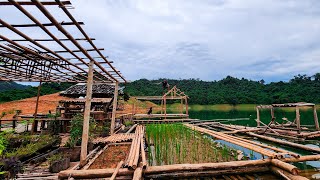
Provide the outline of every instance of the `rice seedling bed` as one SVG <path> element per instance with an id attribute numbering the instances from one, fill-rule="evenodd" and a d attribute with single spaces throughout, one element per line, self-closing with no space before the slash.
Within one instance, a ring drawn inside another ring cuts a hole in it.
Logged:
<path id="1" fill-rule="evenodd" d="M 149 145 L 148 148 L 148 161 L 149 165 L 167 165 L 171 164 L 192 163 L 222 162 L 232 161 L 237 160 L 237 155 L 236 150 L 228 148 L 227 146 L 222 146 L 213 141 L 212 139 L 207 136 L 202 134 L 197 131 L 192 130 L 179 123 L 180 124 L 154 124 L 146 125 L 146 138 Z"/>
<path id="2" fill-rule="evenodd" d="M 116 168 L 117 165 L 122 159 L 124 162 L 129 153 L 130 149 L 130 145 L 128 144 L 125 145 L 112 145 L 107 148 L 93 163 L 89 168 L 90 169 L 95 169 L 112 168 Z"/>

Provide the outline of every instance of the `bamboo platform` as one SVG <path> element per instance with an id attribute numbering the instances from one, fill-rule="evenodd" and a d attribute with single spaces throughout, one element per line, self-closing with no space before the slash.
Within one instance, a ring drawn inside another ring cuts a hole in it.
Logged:
<path id="1" fill-rule="evenodd" d="M 132 117 L 134 117 L 134 119 L 141 119 L 146 118 L 150 119 L 159 118 L 187 118 L 190 116 L 186 114 L 136 114 Z"/>

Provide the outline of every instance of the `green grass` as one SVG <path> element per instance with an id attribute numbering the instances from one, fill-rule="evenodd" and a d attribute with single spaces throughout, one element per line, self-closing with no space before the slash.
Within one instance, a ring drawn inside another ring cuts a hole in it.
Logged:
<path id="1" fill-rule="evenodd" d="M 168 164 L 191 163 L 219 162 L 233 160 L 235 158 L 231 155 L 233 150 L 232 150 L 227 147 L 217 147 L 216 143 L 212 141 L 212 139 L 207 136 L 203 135 L 197 131 L 192 130 L 188 128 L 182 124 L 152 124 L 146 126 L 146 135 L 148 143 L 154 145 L 154 152 L 151 152 L 152 150 L 149 146 L 148 151 L 149 149 L 148 156 L 149 164 L 154 164 L 159 165 Z"/>

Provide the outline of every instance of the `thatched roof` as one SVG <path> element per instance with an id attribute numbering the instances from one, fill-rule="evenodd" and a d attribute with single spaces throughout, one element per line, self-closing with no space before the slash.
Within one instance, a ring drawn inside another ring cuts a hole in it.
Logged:
<path id="1" fill-rule="evenodd" d="M 113 85 L 105 84 L 94 84 L 92 88 L 93 93 L 92 96 L 95 97 L 113 97 L 115 88 Z M 86 84 L 84 83 L 81 83 L 77 84 L 60 93 L 60 95 L 64 96 L 73 97 L 78 97 L 82 96 L 85 97 L 86 95 Z M 122 89 L 120 88 L 119 92 L 120 94 L 122 93 Z"/>

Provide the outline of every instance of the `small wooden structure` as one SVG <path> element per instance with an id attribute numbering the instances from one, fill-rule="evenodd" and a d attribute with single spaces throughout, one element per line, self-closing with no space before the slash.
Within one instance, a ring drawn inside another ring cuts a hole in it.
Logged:
<path id="1" fill-rule="evenodd" d="M 133 110 L 134 117 L 135 119 L 148 118 L 165 118 L 163 119 L 172 118 L 187 118 L 189 117 L 188 112 L 188 96 L 183 92 L 175 86 L 167 92 L 162 96 L 138 96 L 132 97 L 138 100 L 145 100 L 149 101 L 160 100 L 161 102 L 161 113 L 159 114 L 137 114 L 136 111 L 136 102 L 138 101 L 134 101 L 132 110 Z M 167 111 L 167 100 L 180 100 L 180 114 L 168 114 Z M 184 112 L 184 105 L 185 107 L 185 115 Z"/>
<path id="2" fill-rule="evenodd" d="M 315 104 L 311 103 L 307 103 L 301 102 L 299 103 L 292 103 L 282 104 L 262 105 L 256 106 L 257 116 L 257 126 L 260 126 L 261 122 L 262 124 L 260 117 L 260 109 L 270 109 L 271 115 L 271 120 L 267 127 L 269 127 L 274 124 L 276 126 L 280 126 L 280 124 L 275 121 L 274 110 L 276 108 L 295 108 L 296 113 L 296 117 L 294 121 L 292 122 L 284 118 L 282 119 L 288 122 L 284 125 L 286 125 L 290 127 L 296 127 L 296 129 L 300 135 L 301 129 L 300 109 L 302 107 L 311 107 L 313 108 L 313 112 L 315 125 L 314 127 L 319 131 L 320 130 L 319 125 L 317 113 Z"/>

